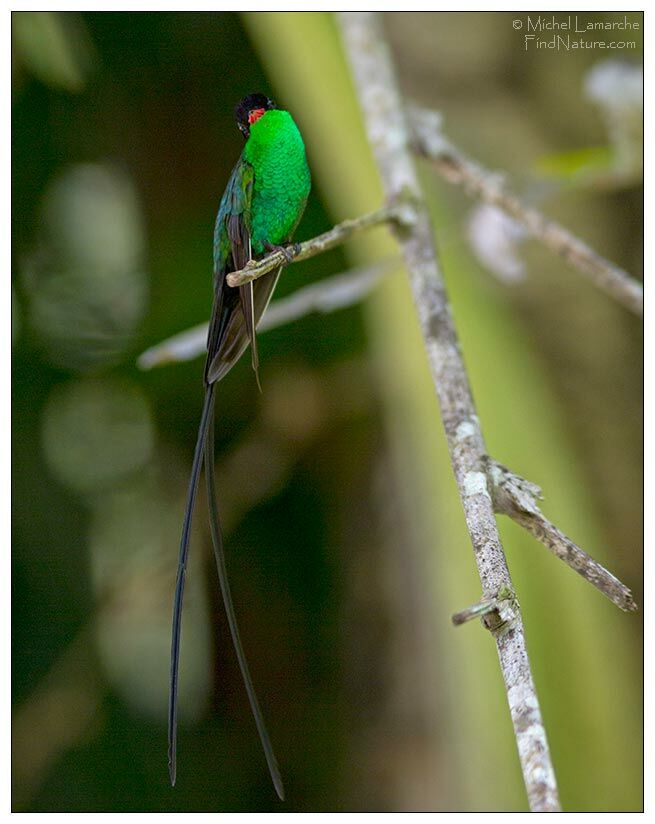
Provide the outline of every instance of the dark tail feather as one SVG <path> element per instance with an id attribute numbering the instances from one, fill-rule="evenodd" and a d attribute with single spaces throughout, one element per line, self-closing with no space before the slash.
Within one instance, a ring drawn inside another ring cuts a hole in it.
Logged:
<path id="1" fill-rule="evenodd" d="M 176 779 L 177 717 L 179 662 L 182 608 L 191 525 L 200 472 L 208 433 L 212 429 L 209 425 L 213 414 L 214 383 L 206 386 L 204 403 L 199 428 L 187 496 L 187 501 L 180 544 L 177 575 L 174 599 L 172 631 L 168 729 L 168 760 L 170 781 L 174 787 Z"/>
<path id="2" fill-rule="evenodd" d="M 274 787 L 280 800 L 284 800 L 284 788 L 279 769 L 267 731 L 252 681 L 242 645 L 228 581 L 218 507 L 216 501 L 214 471 L 214 428 L 213 415 L 211 413 L 207 433 L 205 449 L 205 464 L 211 532 L 220 585 L 231 634 L 245 686 Z M 211 403 L 213 413 L 213 397 Z"/>
<path id="3" fill-rule="evenodd" d="M 259 361 L 256 331 L 256 326 L 253 281 L 240 287 L 240 293 L 241 305 L 245 321 L 246 330 L 251 346 L 251 357 L 252 367 L 255 373 L 257 384 L 261 394 L 262 390 L 259 375 Z"/>

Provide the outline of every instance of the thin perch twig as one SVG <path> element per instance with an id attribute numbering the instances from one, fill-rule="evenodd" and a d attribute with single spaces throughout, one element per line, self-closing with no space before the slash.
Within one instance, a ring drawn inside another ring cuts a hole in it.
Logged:
<path id="1" fill-rule="evenodd" d="M 542 514 L 536 502 L 543 497 L 538 486 L 511 472 L 505 467 L 490 459 L 489 464 L 489 472 L 493 485 L 492 495 L 496 512 L 509 516 L 534 536 L 558 557 L 595 587 L 620 608 L 628 612 L 638 610 L 629 588 L 585 552 L 563 533 Z"/>
<path id="2" fill-rule="evenodd" d="M 300 244 L 291 244 L 283 250 L 278 250 L 257 261 L 251 261 L 243 269 L 235 271 L 227 275 L 227 284 L 232 287 L 242 286 L 283 265 L 304 260 L 312 257 L 342 244 L 363 229 L 390 223 L 403 223 L 408 219 L 401 208 L 386 207 L 354 219 L 349 219 L 337 224 L 326 232 Z"/>
<path id="3" fill-rule="evenodd" d="M 329 277 L 300 289 L 288 296 L 274 301 L 270 304 L 257 327 L 259 333 L 290 323 L 313 312 L 328 313 L 350 306 L 360 301 L 373 290 L 379 281 L 398 262 L 391 257 L 374 264 Z M 208 323 L 202 323 L 163 341 L 143 352 L 136 361 L 139 368 L 146 370 L 171 363 L 188 361 L 206 353 Z"/>
<path id="4" fill-rule="evenodd" d="M 525 228 L 528 233 L 587 277 L 599 288 L 637 315 L 643 315 L 643 286 L 627 272 L 602 256 L 560 224 L 547 218 L 537 210 L 524 204 L 518 197 L 508 191 L 501 175 L 491 172 L 467 157 L 444 136 L 440 129 L 441 118 L 438 113 L 415 107 L 410 111 L 415 151 L 429 160 L 439 173 L 450 183 L 462 185 L 467 192 L 499 208 Z"/>
<path id="5" fill-rule="evenodd" d="M 497 528 L 486 468 L 484 442 L 472 397 L 436 254 L 429 215 L 419 186 L 410 151 L 410 139 L 391 58 L 377 16 L 370 12 L 340 13 L 340 23 L 369 137 L 377 162 L 388 203 L 403 201 L 414 205 L 415 217 L 414 225 L 399 231 L 399 240 L 406 264 L 445 427 L 449 450 L 482 585 L 483 597 L 490 600 L 509 594 L 512 608 L 503 620 L 489 626 L 497 646 L 530 807 L 534 811 L 559 811 L 557 787 L 526 648 L 522 621 Z"/>

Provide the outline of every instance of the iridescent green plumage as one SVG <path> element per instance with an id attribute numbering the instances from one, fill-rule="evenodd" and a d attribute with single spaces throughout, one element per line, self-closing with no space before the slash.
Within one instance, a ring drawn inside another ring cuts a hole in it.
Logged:
<path id="1" fill-rule="evenodd" d="M 256 696 L 241 643 L 227 577 L 214 483 L 213 424 L 215 384 L 228 372 L 250 343 L 252 347 L 252 363 L 257 374 L 258 362 L 255 332 L 258 323 L 267 306 L 281 270 L 274 271 L 239 289 L 229 287 L 225 278 L 229 272 L 243 268 L 252 257 L 289 241 L 302 216 L 310 188 L 310 177 L 302 138 L 290 114 L 277 108 L 264 95 L 251 95 L 241 101 L 236 110 L 237 125 L 247 138 L 241 157 L 234 168 L 220 204 L 214 232 L 214 299 L 208 334 L 205 373 L 205 397 L 188 490 L 187 504 L 181 538 L 173 614 L 169 711 L 169 770 L 171 781 L 175 785 L 177 736 L 177 695 L 182 605 L 192 516 L 201 467 L 204 461 L 207 483 L 211 531 L 220 584 L 232 637 L 245 685 L 272 779 L 280 799 L 284 797 L 281 777 Z"/>
<path id="2" fill-rule="evenodd" d="M 266 112 L 251 125 L 248 140 L 230 178 L 219 208 L 214 233 L 215 308 L 209 332 L 206 380 L 212 382 L 221 378 L 238 359 L 249 342 L 253 343 L 253 364 L 256 368 L 257 359 L 253 330 L 249 329 L 251 317 L 256 325 L 264 311 L 279 277 L 280 270 L 272 272 L 239 290 L 239 305 L 237 305 L 237 291 L 225 286 L 225 276 L 231 271 L 242 268 L 252 255 L 261 255 L 267 247 L 280 245 L 289 241 L 303 214 L 310 188 L 310 176 L 301 135 L 290 114 L 285 111 L 273 109 Z"/>

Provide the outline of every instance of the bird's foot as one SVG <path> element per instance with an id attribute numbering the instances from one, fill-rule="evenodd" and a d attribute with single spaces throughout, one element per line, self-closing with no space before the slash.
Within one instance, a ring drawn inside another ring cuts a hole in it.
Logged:
<path id="1" fill-rule="evenodd" d="M 265 250 L 268 252 L 280 252 L 285 258 L 287 263 L 290 264 L 300 251 L 300 244 L 294 243 L 286 246 L 271 244 L 265 244 Z"/>

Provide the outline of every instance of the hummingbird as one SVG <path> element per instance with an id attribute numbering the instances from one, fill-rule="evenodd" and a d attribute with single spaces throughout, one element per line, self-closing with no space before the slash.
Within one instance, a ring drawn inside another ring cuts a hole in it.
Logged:
<path id="1" fill-rule="evenodd" d="M 241 269 L 251 260 L 275 249 L 285 250 L 303 214 L 310 190 L 311 182 L 303 139 L 290 113 L 280 108 L 267 96 L 258 93 L 245 96 L 235 107 L 236 124 L 246 141 L 220 202 L 213 238 L 213 303 L 207 338 L 207 354 L 204 371 L 204 399 L 189 483 L 181 537 L 173 609 L 168 726 L 168 761 L 171 784 L 175 785 L 176 775 L 178 680 L 183 596 L 192 518 L 201 469 L 204 462 L 211 534 L 220 587 L 231 635 L 242 676 L 273 784 L 280 799 L 284 799 L 283 783 L 252 681 L 240 637 L 227 575 L 214 476 L 214 408 L 216 383 L 228 373 L 250 344 L 252 365 L 259 387 L 259 361 L 256 338 L 256 327 L 268 304 L 281 272 L 281 267 L 243 286 L 229 287 L 226 278 L 230 272 Z"/>

